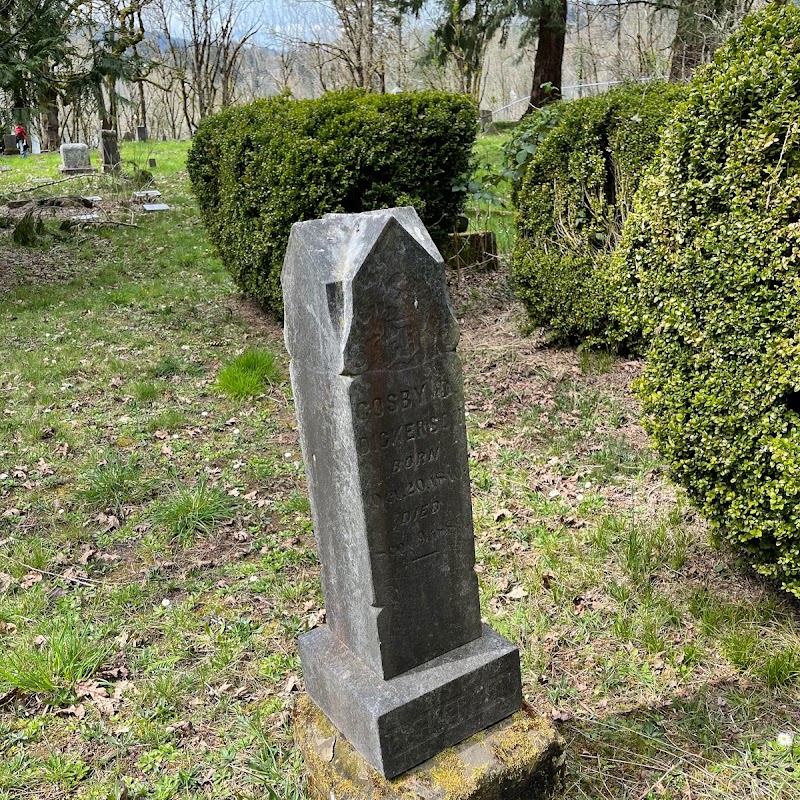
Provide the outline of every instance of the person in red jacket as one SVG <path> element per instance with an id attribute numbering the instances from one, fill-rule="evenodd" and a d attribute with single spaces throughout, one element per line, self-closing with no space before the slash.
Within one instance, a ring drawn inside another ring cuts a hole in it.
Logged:
<path id="1" fill-rule="evenodd" d="M 17 146 L 20 150 L 22 157 L 27 157 L 27 151 L 28 147 L 27 138 L 27 131 L 23 124 L 18 124 L 15 129 L 16 142 Z"/>

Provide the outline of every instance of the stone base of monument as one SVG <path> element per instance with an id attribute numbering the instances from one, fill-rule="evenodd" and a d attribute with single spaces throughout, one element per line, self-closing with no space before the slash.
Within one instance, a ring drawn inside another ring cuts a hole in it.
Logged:
<path id="1" fill-rule="evenodd" d="M 61 173 L 66 175 L 89 174 L 93 174 L 97 173 L 97 169 L 92 167 L 67 167 L 61 166 L 59 169 Z"/>
<path id="2" fill-rule="evenodd" d="M 295 742 L 303 757 L 310 800 L 549 800 L 559 795 L 563 787 L 565 757 L 563 740 L 548 722 L 524 709 L 465 740 L 392 780 L 387 780 L 371 767 L 307 696 L 302 696 L 293 715 Z"/>
<path id="3" fill-rule="evenodd" d="M 372 766 L 388 777 L 396 776 L 449 747 L 517 711 L 522 704 L 518 649 L 486 625 L 479 638 L 385 682 L 358 659 L 324 625 L 300 636 L 299 644 L 305 684 L 309 695 Z"/>

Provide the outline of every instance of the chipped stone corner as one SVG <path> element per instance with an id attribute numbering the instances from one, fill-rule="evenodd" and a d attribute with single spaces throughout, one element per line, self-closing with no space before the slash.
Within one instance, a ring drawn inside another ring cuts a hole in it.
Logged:
<path id="1" fill-rule="evenodd" d="M 554 800 L 562 793 L 565 767 L 564 741 L 548 721 L 536 716 L 527 708 L 448 749 L 395 779 L 387 780 L 367 764 L 308 697 L 303 695 L 298 701 L 293 716 L 295 742 L 303 757 L 309 797 L 313 800 Z"/>

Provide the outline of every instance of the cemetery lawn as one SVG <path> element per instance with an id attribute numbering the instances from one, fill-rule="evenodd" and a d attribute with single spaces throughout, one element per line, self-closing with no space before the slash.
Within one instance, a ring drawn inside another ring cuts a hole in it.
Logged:
<path id="1" fill-rule="evenodd" d="M 0 799 L 305 798 L 298 759 L 293 748 L 289 712 L 303 682 L 294 642 L 300 633 L 324 619 L 310 515 L 280 328 L 238 297 L 210 247 L 187 187 L 184 143 L 147 146 L 158 163 L 154 180 L 172 211 L 133 217 L 138 226 L 79 230 L 57 239 L 53 222 L 34 248 L 15 248 L 0 230 L 0 660 Z M 451 275 L 454 303 L 462 328 L 477 555 L 484 618 L 521 647 L 525 699 L 557 724 L 568 744 L 567 798 L 630 800 L 725 798 L 800 798 L 800 630 L 797 605 L 753 574 L 734 552 L 709 542 L 704 524 L 667 480 L 639 425 L 628 383 L 640 372 L 640 362 L 547 347 L 541 334 L 521 336 L 522 311 L 511 297 L 506 273 Z M 15 172 L 0 174 L 0 194 L 37 176 L 56 175 L 57 157 L 3 159 Z M 86 185 L 119 201 L 113 213 L 128 213 L 123 190 L 95 178 Z"/>

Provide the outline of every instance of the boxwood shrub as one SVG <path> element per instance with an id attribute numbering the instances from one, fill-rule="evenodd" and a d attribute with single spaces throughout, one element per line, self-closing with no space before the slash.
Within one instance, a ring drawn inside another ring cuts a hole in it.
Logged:
<path id="1" fill-rule="evenodd" d="M 620 251 L 621 261 L 632 266 L 638 283 L 643 326 L 651 341 L 646 367 L 636 389 L 643 403 L 646 425 L 676 478 L 718 531 L 745 547 L 757 569 L 800 597 L 800 9 L 792 5 L 771 7 L 749 17 L 708 66 L 696 72 L 687 97 L 666 134 L 657 169 L 643 182 L 634 212 L 629 217 Z"/>
<path id="2" fill-rule="evenodd" d="M 617 290 L 604 275 L 608 261 L 618 243 L 622 227 L 643 173 L 653 160 L 666 121 L 683 89 L 663 82 L 625 86 L 602 95 L 566 102 L 556 124 L 530 157 L 516 195 L 517 242 L 513 259 L 513 273 L 517 295 L 523 302 L 534 325 L 550 325 L 558 338 L 567 341 L 603 342 L 609 339 L 609 307 Z"/>
<path id="3" fill-rule="evenodd" d="M 280 317 L 282 313 L 280 274 L 290 227 L 296 221 L 317 218 L 328 212 L 357 212 L 400 205 L 414 205 L 426 225 L 434 231 L 450 228 L 465 201 L 465 193 L 452 190 L 457 178 L 470 171 L 473 145 L 477 132 L 477 111 L 466 96 L 431 92 L 378 95 L 349 91 L 326 94 L 317 100 L 295 100 L 283 95 L 224 111 L 206 120 L 196 133 L 188 157 L 188 171 L 204 223 L 217 250 L 238 287 Z"/>

